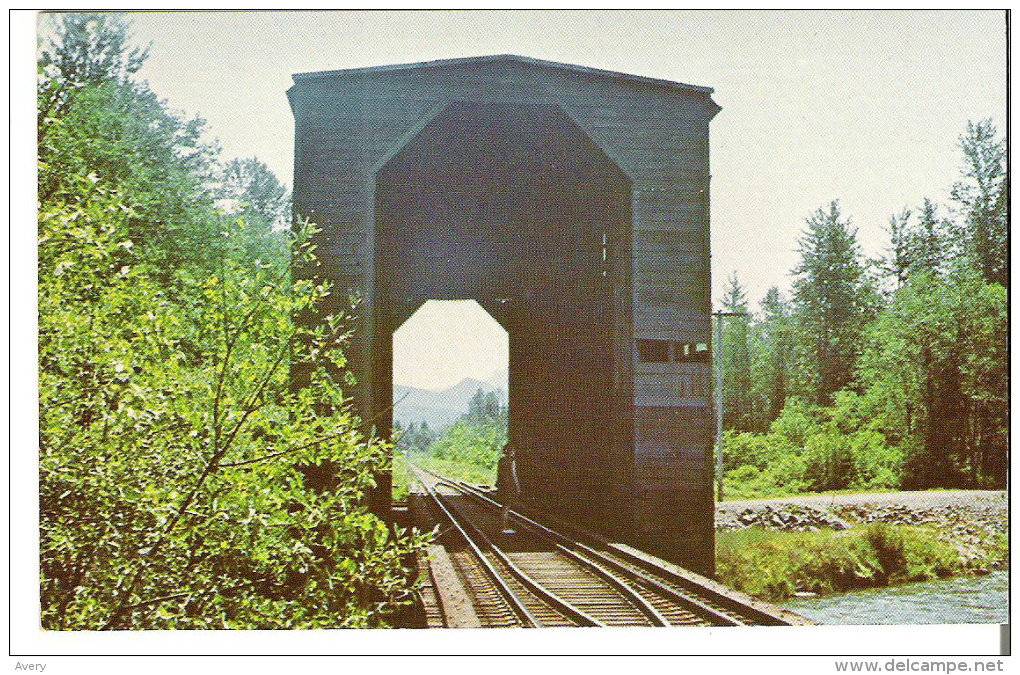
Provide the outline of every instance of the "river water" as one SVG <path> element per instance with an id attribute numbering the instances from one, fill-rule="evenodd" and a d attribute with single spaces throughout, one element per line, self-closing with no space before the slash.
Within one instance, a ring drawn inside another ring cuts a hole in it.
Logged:
<path id="1" fill-rule="evenodd" d="M 983 576 L 966 576 L 880 589 L 873 589 L 825 597 L 797 599 L 786 602 L 783 607 L 823 624 L 847 625 L 852 624 L 901 624 L 1008 623 L 1009 571 L 997 571 Z"/>

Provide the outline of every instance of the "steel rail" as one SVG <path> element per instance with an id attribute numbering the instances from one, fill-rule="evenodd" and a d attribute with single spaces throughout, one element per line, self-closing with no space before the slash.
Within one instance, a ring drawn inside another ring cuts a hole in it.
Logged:
<path id="1" fill-rule="evenodd" d="M 527 527 L 541 536 L 552 541 L 559 551 L 571 560 L 588 569 L 614 588 L 630 601 L 654 626 L 666 627 L 672 624 L 635 588 L 602 565 L 597 556 L 581 554 L 571 548 L 572 543 L 564 543 L 564 538 L 557 533 L 525 519 L 520 519 Z M 486 501 L 491 505 L 502 506 L 497 503 L 475 492 L 472 486 L 449 480 L 426 469 L 422 469 L 438 479 L 438 481 L 472 496 Z M 621 569 L 627 574 L 633 577 L 633 572 L 626 568 Z M 510 512 L 519 518 L 517 512 Z"/>
<path id="2" fill-rule="evenodd" d="M 546 588 L 523 570 L 500 548 L 489 539 L 477 524 L 455 507 L 451 507 L 458 512 L 463 521 L 469 525 L 490 550 L 511 572 L 515 577 L 533 593 L 552 606 L 558 611 L 582 626 L 601 627 L 606 627 L 606 624 L 574 606 L 574 605 Z"/>
<path id="3" fill-rule="evenodd" d="M 482 552 L 474 541 L 461 526 L 459 522 L 447 508 L 439 497 L 419 474 L 418 477 L 419 481 L 428 494 L 453 525 L 470 548 L 494 583 L 499 593 L 506 599 L 512 610 L 522 622 L 525 627 L 537 628 L 541 626 L 539 622 L 529 610 L 488 558 Z M 419 473 L 416 468 L 412 466 L 412 472 Z"/>
<path id="4" fill-rule="evenodd" d="M 621 559 L 637 570 L 642 570 L 656 576 L 670 584 L 674 584 L 684 592 L 693 593 L 719 606 L 725 611 L 747 625 L 768 625 L 777 626 L 800 625 L 800 621 L 791 623 L 790 618 L 776 612 L 774 608 L 759 607 L 753 598 L 748 598 L 751 604 L 692 578 L 687 577 L 639 555 L 625 547 L 607 541 L 598 534 L 588 532 L 554 516 L 546 516 L 559 523 L 568 531 L 577 532 L 577 536 L 594 542 L 608 550 L 607 555 Z M 808 625 L 814 623 L 792 615 Z"/>
<path id="5" fill-rule="evenodd" d="M 516 565 L 508 555 L 488 538 L 478 525 L 456 507 L 446 504 L 442 496 L 432 490 L 419 475 L 419 480 L 433 499 L 436 501 L 466 539 L 471 540 L 452 514 L 451 509 L 457 513 L 462 521 L 468 525 L 491 553 L 505 566 L 518 581 L 539 598 L 559 612 L 581 626 L 606 627 L 606 624 L 584 612 L 546 588 L 541 584 L 533 579 Z M 491 564 L 472 541 L 472 549 L 490 566 Z M 541 623 L 529 612 L 534 627 L 540 627 Z M 506 584 L 505 580 L 499 575 L 501 584 Z M 433 475 L 429 470 L 420 469 Z M 512 592 L 507 584 L 506 589 Z M 415 467 L 416 474 L 419 469 Z"/>
<path id="6" fill-rule="evenodd" d="M 682 605 L 689 611 L 718 625 L 727 625 L 731 626 L 748 625 L 746 621 L 713 607 L 699 599 L 665 584 L 641 570 L 621 563 L 611 557 L 557 531 L 551 529 L 516 511 L 511 511 L 511 515 L 526 525 L 563 545 L 576 548 L 604 564 L 654 589 L 654 591 Z M 501 504 L 483 494 L 475 487 L 469 484 L 443 477 L 428 471 L 442 482 L 464 491 L 496 508 L 502 508 Z M 667 572 L 663 570 L 657 573 L 667 576 Z M 693 589 L 685 588 L 690 593 L 695 593 Z"/>
<path id="7" fill-rule="evenodd" d="M 570 559 L 589 569 L 616 589 L 635 605 L 640 612 L 655 626 L 664 627 L 670 626 L 670 622 L 639 592 L 624 580 L 615 575 L 597 562 L 574 551 L 559 542 L 554 542 L 558 549 Z"/>
<path id="8" fill-rule="evenodd" d="M 455 506 L 445 504 L 458 513 L 460 518 L 474 531 L 477 536 L 500 562 L 508 568 L 513 576 L 534 594 L 558 611 L 581 626 L 606 627 L 604 623 L 584 612 L 546 588 L 540 583 L 533 579 L 517 565 L 513 561 L 503 550 L 493 543 L 478 525 Z M 444 498 L 436 493 L 435 499 L 445 503 Z"/>

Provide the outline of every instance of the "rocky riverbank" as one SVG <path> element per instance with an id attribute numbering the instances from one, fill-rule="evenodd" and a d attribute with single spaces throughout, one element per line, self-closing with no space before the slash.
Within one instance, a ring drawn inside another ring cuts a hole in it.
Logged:
<path id="1" fill-rule="evenodd" d="M 978 571 L 1003 568 L 1008 565 L 1008 559 L 1002 552 L 1008 532 L 1008 499 L 1005 491 L 985 491 L 960 490 L 954 491 L 834 495 L 807 495 L 782 499 L 734 501 L 717 504 L 716 529 L 720 532 L 730 532 L 753 528 L 792 532 L 817 532 L 823 530 L 846 530 L 875 523 L 931 529 L 943 541 L 956 547 L 965 565 Z"/>

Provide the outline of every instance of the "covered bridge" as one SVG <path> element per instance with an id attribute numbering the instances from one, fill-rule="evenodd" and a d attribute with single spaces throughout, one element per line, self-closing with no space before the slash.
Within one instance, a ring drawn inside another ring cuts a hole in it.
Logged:
<path id="1" fill-rule="evenodd" d="M 295 213 L 320 225 L 318 273 L 336 284 L 338 301 L 350 290 L 361 295 L 357 332 L 347 354 L 358 384 L 353 394 L 362 414 L 387 433 L 392 422 L 392 333 L 427 299 L 475 299 L 509 332 L 510 438 L 517 449 L 524 494 L 546 509 L 623 538 L 703 573 L 714 572 L 710 351 L 709 122 L 719 110 L 709 88 L 509 55 L 298 74 L 288 94 L 295 119 Z M 385 482 L 376 507 L 383 511 L 390 496 Z"/>

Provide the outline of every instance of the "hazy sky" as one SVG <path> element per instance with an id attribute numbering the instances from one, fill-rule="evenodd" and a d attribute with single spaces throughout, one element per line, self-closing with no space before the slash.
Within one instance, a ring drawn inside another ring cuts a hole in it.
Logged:
<path id="1" fill-rule="evenodd" d="M 394 381 L 401 384 L 439 390 L 455 384 L 467 376 L 482 380 L 507 367 L 509 351 L 508 333 L 474 300 L 443 301 L 429 300 L 394 333 Z"/>
<path id="2" fill-rule="evenodd" d="M 293 121 L 285 96 L 293 73 L 508 52 L 708 86 L 723 109 L 711 126 L 713 294 L 718 299 L 727 275 L 736 270 L 756 303 L 772 283 L 786 288 L 788 271 L 796 264 L 796 241 L 807 215 L 836 198 L 858 228 L 865 252 L 875 255 L 885 246 L 883 229 L 892 213 L 930 196 L 943 203 L 961 165 L 956 141 L 968 122 L 989 116 L 1003 129 L 1006 103 L 1004 12 L 895 11 L 823 12 L 716 11 L 633 13 L 550 12 L 302 13 L 152 13 L 133 16 L 135 40 L 152 43 L 151 56 L 140 74 L 175 107 L 208 119 L 211 133 L 220 139 L 225 156 L 258 156 L 290 185 L 293 166 Z M 501 348 L 490 341 L 488 330 L 479 327 L 477 345 L 461 330 L 461 347 L 445 371 L 480 362 L 474 376 L 488 375 Z M 417 321 L 429 334 L 461 320 L 433 312 Z M 399 353 L 395 364 L 397 380 L 412 364 Z"/>

